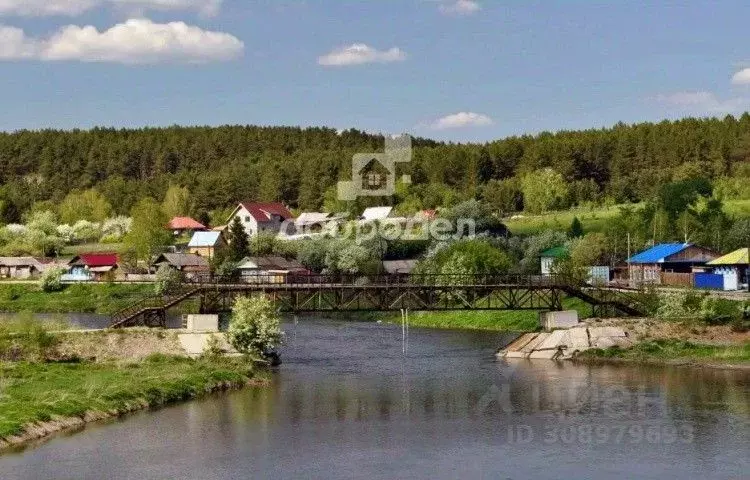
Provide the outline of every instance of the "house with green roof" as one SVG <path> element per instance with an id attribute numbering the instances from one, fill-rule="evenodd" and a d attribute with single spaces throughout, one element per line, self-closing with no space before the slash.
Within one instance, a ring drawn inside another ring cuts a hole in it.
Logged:
<path id="1" fill-rule="evenodd" d="M 724 290 L 739 290 L 743 288 L 747 288 L 748 282 L 750 282 L 750 248 L 742 248 L 707 263 L 707 266 L 711 267 L 714 274 L 721 275 L 724 277 Z"/>
<path id="2" fill-rule="evenodd" d="M 569 253 L 566 246 L 556 246 L 543 251 L 540 254 L 540 260 L 541 274 L 544 276 L 550 276 L 553 270 L 553 266 L 556 261 L 561 260 L 568 257 Z"/>
<path id="3" fill-rule="evenodd" d="M 569 251 L 567 246 L 555 246 L 540 253 L 540 269 L 543 276 L 550 276 L 553 274 L 554 264 L 559 261 L 569 257 Z M 593 284 L 606 284 L 610 281 L 611 275 L 611 270 L 609 266 L 605 265 L 590 265 L 588 268 L 588 281 Z"/>

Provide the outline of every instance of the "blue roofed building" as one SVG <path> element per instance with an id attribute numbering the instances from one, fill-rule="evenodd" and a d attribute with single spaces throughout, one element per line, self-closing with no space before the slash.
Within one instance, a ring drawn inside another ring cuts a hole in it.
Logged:
<path id="1" fill-rule="evenodd" d="M 718 258 L 718 254 L 706 248 L 688 243 L 665 243 L 656 245 L 635 255 L 628 259 L 630 282 L 637 285 L 645 283 L 662 284 L 692 285 L 691 274 L 698 268 L 703 267 L 709 262 Z"/>
<path id="2" fill-rule="evenodd" d="M 201 256 L 205 258 L 212 259 L 218 250 L 226 246 L 222 233 L 217 231 L 199 231 L 194 233 L 187 247 L 189 253 Z"/>

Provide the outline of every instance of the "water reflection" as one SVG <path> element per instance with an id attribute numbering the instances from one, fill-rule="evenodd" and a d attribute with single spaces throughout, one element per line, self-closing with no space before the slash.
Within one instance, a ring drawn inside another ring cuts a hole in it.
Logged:
<path id="1" fill-rule="evenodd" d="M 285 362 L 269 387 L 248 389 L 152 413 L 139 414 L 111 425 L 90 428 L 72 437 L 54 441 L 20 455 L 0 457 L 0 477 L 7 478 L 243 478 L 249 476 L 287 478 L 660 478 L 669 477 L 740 478 L 750 470 L 747 457 L 750 440 L 750 379 L 746 372 L 633 366 L 591 366 L 541 361 L 497 362 L 492 352 L 508 338 L 500 334 L 413 330 L 408 357 L 402 355 L 400 327 L 330 322 L 301 323 L 286 326 L 289 341 L 282 352 Z M 50 466 L 64 464 L 64 475 Z"/>

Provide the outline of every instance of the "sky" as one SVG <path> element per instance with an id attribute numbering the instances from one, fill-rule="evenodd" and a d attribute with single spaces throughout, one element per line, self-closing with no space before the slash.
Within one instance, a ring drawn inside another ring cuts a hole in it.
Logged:
<path id="1" fill-rule="evenodd" d="M 457 0 L 0 0 L 0 131 L 24 129 L 244 124 L 318 126 L 394 134 L 405 133 L 449 141 L 486 141 L 519 134 L 610 126 L 620 121 L 628 123 L 695 116 L 737 115 L 750 108 L 750 47 L 747 24 L 750 2 L 727 0 L 701 1 Z"/>

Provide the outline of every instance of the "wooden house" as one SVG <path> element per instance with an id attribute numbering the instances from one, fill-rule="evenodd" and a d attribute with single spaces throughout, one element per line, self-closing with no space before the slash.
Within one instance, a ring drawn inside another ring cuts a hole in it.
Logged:
<path id="1" fill-rule="evenodd" d="M 631 284 L 638 285 L 646 283 L 685 286 L 693 286 L 693 272 L 720 256 L 707 248 L 687 243 L 667 243 L 656 245 L 631 257 L 628 261 L 629 267 L 629 277 Z"/>
<path id="2" fill-rule="evenodd" d="M 77 256 L 68 262 L 68 272 L 63 277 L 63 281 L 100 281 L 110 277 L 114 277 L 119 269 L 119 262 L 118 255 L 114 253 L 85 253 Z"/>
<path id="3" fill-rule="evenodd" d="M 176 236 L 187 235 L 191 235 L 197 231 L 204 231 L 209 229 L 206 226 L 194 219 L 189 217 L 173 217 L 170 221 L 167 227 Z"/>
<path id="4" fill-rule="evenodd" d="M 226 243 L 221 232 L 215 231 L 203 231 L 199 232 L 195 232 L 187 246 L 188 253 L 209 259 L 213 259 L 217 251 L 225 247 Z"/>
<path id="5" fill-rule="evenodd" d="M 23 280 L 31 279 L 39 277 L 49 264 L 32 257 L 0 257 L 0 278 Z"/>

